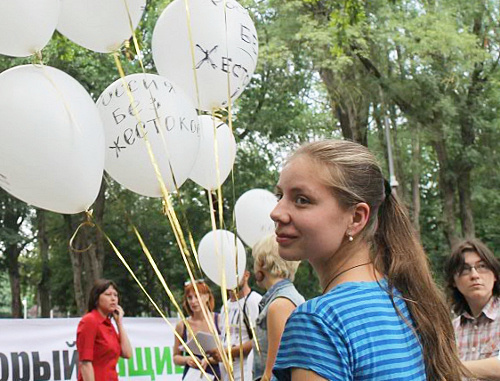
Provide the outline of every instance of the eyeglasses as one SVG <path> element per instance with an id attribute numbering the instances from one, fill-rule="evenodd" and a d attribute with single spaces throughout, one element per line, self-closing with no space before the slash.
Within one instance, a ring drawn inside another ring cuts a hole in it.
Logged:
<path id="1" fill-rule="evenodd" d="M 474 269 L 475 269 L 477 273 L 482 274 L 484 274 L 490 272 L 491 270 L 487 265 L 486 263 L 482 262 L 474 266 L 472 266 L 465 264 L 461 271 L 459 271 L 458 275 L 461 276 L 466 276 L 471 274 L 473 268 Z"/>
<path id="2" fill-rule="evenodd" d="M 195 280 L 196 285 L 197 284 L 200 284 L 205 283 L 205 279 L 201 278 L 203 279 L 199 279 Z M 191 284 L 192 284 L 191 280 L 188 280 L 184 282 L 184 287 L 186 287 L 190 285 Z"/>

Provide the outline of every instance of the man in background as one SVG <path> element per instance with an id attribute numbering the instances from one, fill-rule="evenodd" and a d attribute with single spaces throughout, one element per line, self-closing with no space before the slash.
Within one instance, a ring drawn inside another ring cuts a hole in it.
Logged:
<path id="1" fill-rule="evenodd" d="M 233 360 L 233 375 L 235 381 L 244 380 L 252 381 L 253 351 L 253 333 L 255 322 L 259 312 L 259 303 L 262 298 L 260 294 L 250 288 L 248 281 L 250 277 L 250 272 L 246 270 L 238 288 L 239 292 L 229 291 L 229 299 L 227 305 L 227 320 L 224 306 L 222 306 L 220 316 L 221 337 L 223 345 L 227 353 L 228 343 L 230 341 L 231 356 Z M 228 381 L 229 377 L 224 366 L 221 366 L 222 381 Z M 211 351 L 209 354 L 220 361 L 220 355 L 215 351 Z M 229 324 L 229 337 L 227 330 L 227 324 Z M 242 363 L 243 369 L 240 368 Z"/>

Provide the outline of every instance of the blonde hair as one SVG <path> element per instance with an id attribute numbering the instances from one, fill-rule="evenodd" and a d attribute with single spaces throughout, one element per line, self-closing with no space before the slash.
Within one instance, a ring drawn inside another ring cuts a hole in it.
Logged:
<path id="1" fill-rule="evenodd" d="M 279 255 L 278 250 L 278 246 L 275 235 L 273 234 L 266 237 L 255 244 L 252 249 L 252 253 L 255 263 L 257 263 L 260 268 L 268 272 L 273 276 L 286 279 L 293 281 L 298 267 L 300 265 L 300 261 L 284 261 Z"/>
<path id="2" fill-rule="evenodd" d="M 380 167 L 372 153 L 364 146 L 350 141 L 334 140 L 328 140 L 306 144 L 299 148 L 288 161 L 298 157 L 307 157 L 317 164 L 324 181 L 341 207 L 346 210 L 362 202 L 368 204 L 370 208 L 369 220 L 362 232 L 357 235 L 356 240 L 367 243 L 371 249 L 371 259 L 375 268 L 387 278 L 389 295 L 392 300 L 392 289 L 398 289 L 405 299 L 413 321 L 413 327 L 422 345 L 426 371 L 428 380 L 461 380 L 461 375 L 466 373 L 458 357 L 450 314 L 442 294 L 435 284 L 431 274 L 427 257 L 404 207 L 390 190 L 390 186 L 384 178 Z M 396 309 L 397 313 L 401 316 L 401 312 Z"/>

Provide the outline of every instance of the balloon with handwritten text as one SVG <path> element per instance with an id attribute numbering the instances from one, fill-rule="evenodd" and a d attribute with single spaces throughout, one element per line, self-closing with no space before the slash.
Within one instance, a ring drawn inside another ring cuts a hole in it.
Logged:
<path id="1" fill-rule="evenodd" d="M 173 79 L 182 86 L 197 108 L 208 111 L 226 106 L 240 95 L 248 84 L 256 68 L 258 53 L 258 43 L 256 29 L 246 9 L 234 0 L 175 0 L 167 6 L 155 25 L 152 41 L 152 52 L 156 68 L 160 74 Z M 187 23 L 188 15 L 186 9 L 188 7 L 190 24 Z"/>
<path id="2" fill-rule="evenodd" d="M 276 205 L 276 196 L 268 190 L 260 189 L 252 189 L 241 195 L 236 202 L 235 207 L 235 217 L 238 236 L 249 246 L 252 247 L 261 239 L 274 232 L 275 225 L 270 216 L 270 214 Z"/>
<path id="3" fill-rule="evenodd" d="M 108 53 L 118 50 L 125 40 L 130 39 L 142 16 L 146 5 L 146 0 L 65 0 L 61 2 L 61 12 L 57 26 L 57 30 L 64 35 L 77 44 L 94 51 L 104 53 Z"/>
<path id="4" fill-rule="evenodd" d="M 71 214 L 85 211 L 96 199 L 101 185 L 104 162 L 104 136 L 102 122 L 94 102 L 83 86 L 67 74 L 58 69 L 46 66 L 25 65 L 12 68 L 0 73 L 0 186 L 17 198 L 29 204 L 58 213 Z"/>
<path id="5" fill-rule="evenodd" d="M 199 260 L 201 268 L 208 278 L 221 287 L 225 284 L 225 289 L 235 289 L 242 278 L 244 274 L 246 266 L 246 254 L 243 244 L 232 232 L 224 230 L 215 230 L 208 233 L 201 239 L 198 249 Z"/>
<path id="6" fill-rule="evenodd" d="M 132 74 L 116 81 L 107 87 L 96 102 L 105 127 L 106 154 L 105 169 L 117 182 L 132 191 L 145 196 L 156 197 L 162 196 L 160 181 L 154 167 L 157 163 L 161 178 L 169 191 L 173 191 L 182 185 L 187 178 L 196 159 L 200 141 L 199 119 L 194 106 L 178 87 L 165 78 L 154 74 Z"/>
<path id="7" fill-rule="evenodd" d="M 229 126 L 220 120 L 208 115 L 203 115 L 199 117 L 200 124 L 201 140 L 197 158 L 190 173 L 189 178 L 201 186 L 208 190 L 212 190 L 216 189 L 224 182 L 231 172 L 234 162 L 236 154 L 236 144 L 234 136 Z"/>
<path id="8" fill-rule="evenodd" d="M 42 49 L 50 40 L 57 24 L 60 11 L 60 0 L 5 0 L 0 2 L 0 54 L 17 57 L 26 57 L 34 54 Z"/>

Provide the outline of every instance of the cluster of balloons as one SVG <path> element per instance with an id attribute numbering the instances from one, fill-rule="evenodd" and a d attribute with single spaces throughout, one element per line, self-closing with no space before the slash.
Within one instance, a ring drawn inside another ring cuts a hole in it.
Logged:
<path id="1" fill-rule="evenodd" d="M 145 196 L 158 197 L 162 195 L 160 177 L 169 191 L 175 190 L 189 178 L 208 190 L 216 189 L 224 182 L 231 170 L 235 159 L 236 145 L 232 131 L 224 122 L 210 116 L 199 116 L 196 110 L 209 111 L 226 106 L 239 96 L 249 81 L 256 67 L 258 46 L 256 30 L 248 12 L 234 0 L 175 0 L 166 7 L 154 29 L 152 45 L 153 57 L 158 74 L 134 74 L 116 80 L 101 94 L 96 105 L 83 87 L 66 73 L 52 67 L 27 65 L 10 69 L 0 74 L 0 112 L 2 119 L 0 126 L 0 186 L 21 200 L 41 208 L 61 213 L 76 213 L 87 209 L 97 197 L 103 170 L 128 189 Z M 0 54 L 18 57 L 29 56 L 43 49 L 56 29 L 72 41 L 88 49 L 103 53 L 114 52 L 131 37 L 144 12 L 147 0 L 17 0 L 0 2 Z"/>
<path id="2" fill-rule="evenodd" d="M 223 121 L 209 115 L 198 115 L 198 111 L 209 112 L 229 105 L 243 92 L 255 71 L 258 53 L 257 33 L 248 12 L 234 0 L 175 0 L 167 6 L 157 22 L 153 32 L 152 47 L 153 58 L 158 74 L 133 74 L 116 80 L 103 91 L 96 103 L 77 81 L 62 71 L 51 67 L 28 65 L 15 67 L 0 73 L 0 186 L 16 197 L 35 206 L 60 213 L 72 214 L 87 210 L 96 199 L 104 170 L 119 183 L 128 189 L 144 196 L 162 197 L 161 182 L 172 192 L 189 178 L 208 190 L 216 189 L 224 182 L 233 167 L 236 151 L 236 143 L 231 130 Z M 96 52 L 105 53 L 116 52 L 125 41 L 130 39 L 144 12 L 147 0 L 10 0 L 0 2 L 0 54 L 16 57 L 26 57 L 41 51 L 50 40 L 56 29 L 74 43 Z M 222 229 L 207 234 L 199 244 L 199 261 L 206 275 L 216 283 L 234 289 L 245 272 L 246 258 L 244 244 L 232 233 Z M 269 191 L 255 189 L 244 194 L 237 202 L 235 209 L 238 234 L 250 247 L 274 229 L 269 213 L 276 201 Z"/>

